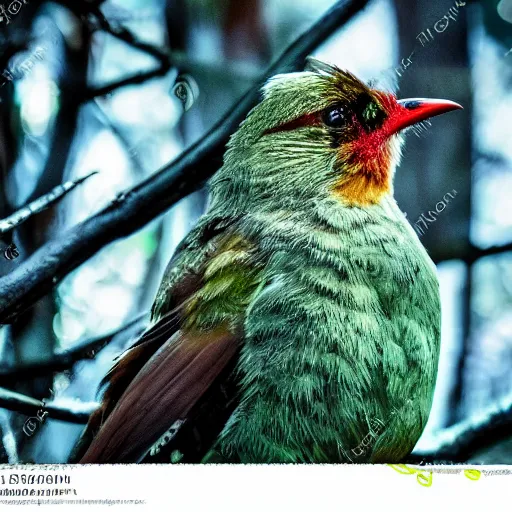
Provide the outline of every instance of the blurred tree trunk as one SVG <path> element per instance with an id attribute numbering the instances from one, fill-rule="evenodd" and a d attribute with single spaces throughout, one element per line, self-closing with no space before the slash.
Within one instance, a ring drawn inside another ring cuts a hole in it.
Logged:
<path id="1" fill-rule="evenodd" d="M 264 63 L 270 61 L 270 51 L 268 37 L 263 17 L 263 6 L 261 0 L 252 0 L 241 2 L 237 0 L 229 0 L 223 28 L 224 35 L 223 42 L 225 56 L 229 59 L 241 59 L 254 60 L 258 63 Z"/>
<path id="2" fill-rule="evenodd" d="M 19 146 L 19 142 L 15 136 L 16 126 L 16 116 L 13 116 L 11 112 L 14 92 L 12 83 L 9 82 L 0 89 L 0 180 L 0 218 L 4 218 L 10 215 L 15 209 L 9 198 L 8 188 L 10 180 L 9 178 L 12 167 L 17 157 Z M 10 261 L 5 258 L 3 252 L 13 240 L 12 232 L 0 241 L 0 276 L 3 276 L 10 272 L 16 265 L 15 260 Z"/>
<path id="3" fill-rule="evenodd" d="M 83 90 L 87 83 L 88 58 L 90 45 L 90 35 L 86 27 L 81 23 L 76 23 L 77 32 L 63 41 L 62 64 L 59 80 L 60 99 L 59 110 L 54 121 L 53 136 L 45 166 L 28 200 L 29 201 L 49 192 L 52 188 L 66 180 L 65 172 L 71 152 L 72 144 L 76 132 L 80 107 L 80 96 L 77 92 Z M 15 363 L 20 365 L 52 358 L 55 348 L 56 340 L 53 328 L 53 320 L 58 309 L 52 294 L 43 298 L 32 308 L 20 315 L 10 327 L 10 334 Z M 56 216 L 58 208 L 65 207 L 66 201 L 60 205 L 52 207 L 26 222 L 19 230 L 20 250 L 20 260 L 27 258 L 52 236 L 56 227 Z M 15 390 L 35 398 L 48 398 L 53 384 L 53 375 L 26 382 L 13 382 L 12 386 Z M 37 439 L 37 435 L 29 439 L 21 433 L 19 451 L 23 460 L 33 452 L 32 445 Z M 19 418 L 16 425 L 17 431 L 22 429 Z"/>
<path id="4" fill-rule="evenodd" d="M 467 12 L 470 6 L 461 7 L 456 21 L 449 19 L 448 28 L 440 34 L 433 27 L 454 4 L 443 0 L 421 1 L 395 0 L 400 38 L 399 59 L 406 58 L 419 42 L 418 36 L 429 28 L 434 38 L 423 49 L 420 43 L 414 58 L 414 64 L 402 75 L 399 97 L 418 97 L 445 98 L 458 102 L 464 106 L 464 110 L 457 113 L 459 117 L 456 127 L 465 126 L 464 130 L 455 129 L 451 116 L 441 117 L 433 120 L 433 127 L 421 138 L 409 136 L 407 147 L 400 170 L 401 187 L 397 199 L 413 225 L 423 212 L 436 211 L 436 206 L 448 192 L 456 190 L 456 196 L 434 223 L 429 224 L 421 240 L 434 259 L 438 259 L 448 244 L 451 250 L 463 255 L 469 249 L 469 222 L 471 210 L 471 141 L 472 98 L 468 46 Z M 462 417 L 459 408 L 463 389 L 464 359 L 468 349 L 470 312 L 470 272 L 468 272 L 467 288 L 463 306 L 463 321 L 461 355 L 454 373 L 455 386 L 447 402 L 447 425 Z M 449 221 L 443 222 L 443 215 L 449 216 Z"/>
<path id="5" fill-rule="evenodd" d="M 252 63 L 256 68 L 263 67 L 271 60 L 266 27 L 262 15 L 263 5 L 261 0 L 228 0 L 224 2 L 191 0 L 166 0 L 165 13 L 168 40 L 171 51 L 186 54 L 191 60 L 200 61 L 205 58 L 204 49 L 195 43 L 202 37 L 220 51 L 212 53 L 208 46 L 208 65 L 203 67 L 194 67 L 193 76 L 199 87 L 200 93 L 195 105 L 179 120 L 178 129 L 182 144 L 186 147 L 197 141 L 201 137 L 218 121 L 233 104 L 233 99 L 241 97 L 252 84 L 247 78 L 238 76 L 236 63 Z M 193 194 L 182 201 L 165 216 L 171 219 L 164 230 L 163 239 L 168 240 L 167 244 L 163 243 L 153 266 L 157 286 L 170 256 L 165 247 L 173 249 L 205 209 L 207 197 L 204 189 Z M 149 294 L 153 297 L 156 290 L 155 279 L 148 277 L 153 291 Z"/>
<path id="6" fill-rule="evenodd" d="M 23 139 L 19 109 L 15 102 L 13 81 L 9 79 L 0 89 L 0 218 L 4 218 L 16 210 L 17 189 L 12 171 L 13 166 L 18 158 Z M 10 67 L 9 57 L 11 53 L 9 49 L 11 45 L 21 47 L 28 42 L 33 20 L 38 9 L 37 5 L 27 5 L 22 19 L 17 24 L 1 24 L 0 31 L 1 40 L 0 55 L 0 64 L 2 71 Z M 12 260 L 7 260 L 3 254 L 6 247 L 15 239 L 14 233 L 10 232 L 0 243 L 0 276 L 6 275 L 20 263 L 22 259 Z M 11 333 L 9 327 L 3 327 L 4 331 L 1 336 L 2 344 L 0 351 L 3 357 L 3 362 L 12 362 L 15 357 L 10 337 Z M 4 440 L 11 434 L 14 439 L 20 436 L 20 431 L 12 432 L 10 424 L 16 417 L 7 411 L 2 411 L 1 432 L 0 439 Z M 7 462 L 9 458 L 4 448 L 0 456 L 0 462 Z"/>

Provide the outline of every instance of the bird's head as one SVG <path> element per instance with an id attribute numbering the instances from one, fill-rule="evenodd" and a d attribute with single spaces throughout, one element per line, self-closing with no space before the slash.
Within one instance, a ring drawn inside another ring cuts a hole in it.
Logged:
<path id="1" fill-rule="evenodd" d="M 392 194 L 392 182 L 395 168 L 399 161 L 403 130 L 437 115 L 463 107 L 451 101 L 420 99 L 398 100 L 395 95 L 371 88 L 350 73 L 314 59 L 309 59 L 307 71 L 303 72 L 278 75 L 270 79 L 263 89 L 263 101 L 255 107 L 230 141 L 223 169 L 213 180 L 212 185 L 229 182 L 230 192 L 239 196 L 241 201 L 251 198 L 261 204 L 288 201 L 306 201 L 326 196 L 335 197 L 348 206 L 365 206 L 379 203 L 385 195 Z"/>

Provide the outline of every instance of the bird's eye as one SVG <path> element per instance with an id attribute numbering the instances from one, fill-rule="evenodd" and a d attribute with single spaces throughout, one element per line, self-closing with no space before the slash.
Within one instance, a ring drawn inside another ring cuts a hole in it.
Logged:
<path id="1" fill-rule="evenodd" d="M 340 106 L 335 106 L 337 107 L 332 107 L 326 110 L 323 115 L 323 120 L 326 125 L 333 128 L 342 128 L 346 123 L 347 119 L 346 112 L 344 108 Z"/>

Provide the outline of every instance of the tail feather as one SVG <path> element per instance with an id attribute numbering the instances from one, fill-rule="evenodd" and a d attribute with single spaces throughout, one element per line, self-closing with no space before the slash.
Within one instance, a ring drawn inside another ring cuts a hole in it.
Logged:
<path id="1" fill-rule="evenodd" d="M 90 417 L 86 427 L 72 453 L 70 459 L 70 463 L 76 463 L 82 458 L 100 429 L 111 413 L 119 399 L 131 382 L 160 347 L 176 332 L 178 324 L 178 318 L 175 310 L 164 317 L 151 328 L 117 359 L 112 367 L 102 380 L 100 386 L 102 392 L 101 405 Z"/>
<path id="2" fill-rule="evenodd" d="M 138 462 L 169 427 L 177 420 L 185 420 L 193 407 L 209 388 L 236 354 L 238 347 L 238 339 L 226 329 L 192 335 L 178 331 L 151 357 L 127 388 L 109 416 L 102 424 L 102 428 L 81 459 L 80 463 L 93 463 Z"/>

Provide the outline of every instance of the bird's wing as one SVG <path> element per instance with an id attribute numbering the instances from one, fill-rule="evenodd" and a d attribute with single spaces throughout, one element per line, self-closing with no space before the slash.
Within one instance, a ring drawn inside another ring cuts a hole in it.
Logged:
<path id="1" fill-rule="evenodd" d="M 207 243 L 187 244 L 181 248 L 181 254 L 168 271 L 163 283 L 169 289 L 160 291 L 153 311 L 160 319 L 114 366 L 107 377 L 112 386 L 95 418 L 97 434 L 79 462 L 84 463 L 134 462 L 140 460 L 170 425 L 186 421 L 188 414 L 221 374 L 232 362 L 240 345 L 245 311 L 260 283 L 262 272 L 253 246 L 237 234 L 233 227 L 216 234 Z"/>
<path id="2" fill-rule="evenodd" d="M 155 353 L 169 338 L 177 329 L 177 317 L 176 312 L 172 311 L 146 332 L 127 350 L 115 361 L 111 369 L 103 379 L 100 386 L 105 388 L 101 399 L 100 406 L 90 417 L 87 425 L 70 458 L 71 463 L 79 462 L 100 430 L 101 426 L 106 420 L 114 408 L 120 397 L 137 374 Z"/>

